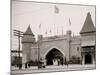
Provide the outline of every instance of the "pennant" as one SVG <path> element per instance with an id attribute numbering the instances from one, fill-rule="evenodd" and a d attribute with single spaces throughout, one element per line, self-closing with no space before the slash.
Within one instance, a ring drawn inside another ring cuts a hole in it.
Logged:
<path id="1" fill-rule="evenodd" d="M 58 14 L 59 13 L 59 9 L 55 4 L 54 10 L 55 8 L 55 13 Z"/>
<path id="2" fill-rule="evenodd" d="M 71 25 L 71 22 L 69 18 L 69 25 Z"/>

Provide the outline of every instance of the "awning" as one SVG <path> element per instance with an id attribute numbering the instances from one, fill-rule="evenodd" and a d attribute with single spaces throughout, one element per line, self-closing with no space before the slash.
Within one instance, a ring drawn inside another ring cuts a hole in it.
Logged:
<path id="1" fill-rule="evenodd" d="M 81 43 L 81 46 L 95 46 L 95 41 L 85 41 Z"/>

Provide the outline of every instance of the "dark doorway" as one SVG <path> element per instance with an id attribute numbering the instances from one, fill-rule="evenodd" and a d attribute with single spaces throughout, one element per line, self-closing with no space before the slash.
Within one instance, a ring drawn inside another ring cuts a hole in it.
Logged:
<path id="1" fill-rule="evenodd" d="M 54 47 L 51 51 L 50 50 L 46 56 L 47 64 L 48 65 L 54 65 L 53 59 L 54 60 L 56 60 L 58 64 L 58 65 L 63 64 L 63 55 L 60 51 L 55 48 Z"/>
<path id="2" fill-rule="evenodd" d="M 90 55 L 89 53 L 85 55 L 85 64 L 92 64 L 92 58 L 91 53 Z"/>

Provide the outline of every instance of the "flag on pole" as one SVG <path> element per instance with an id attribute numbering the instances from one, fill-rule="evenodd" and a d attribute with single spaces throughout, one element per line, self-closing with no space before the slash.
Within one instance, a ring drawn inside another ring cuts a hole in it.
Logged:
<path id="1" fill-rule="evenodd" d="M 54 9 L 56 14 L 60 13 L 59 12 L 59 9 L 55 4 Z"/>
<path id="2" fill-rule="evenodd" d="M 69 25 L 71 25 L 71 22 L 69 18 Z"/>
<path id="3" fill-rule="evenodd" d="M 69 31 L 71 28 L 70 29 L 71 26 L 71 21 L 69 17 Z"/>
<path id="4" fill-rule="evenodd" d="M 41 24 L 39 24 L 39 34 L 41 34 L 42 33 Z"/>
<path id="5" fill-rule="evenodd" d="M 41 23 L 39 26 L 39 29 L 41 29 Z"/>

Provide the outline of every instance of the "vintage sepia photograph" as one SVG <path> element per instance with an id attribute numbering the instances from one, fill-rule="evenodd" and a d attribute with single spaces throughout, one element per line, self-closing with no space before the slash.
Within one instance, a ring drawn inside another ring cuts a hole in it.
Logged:
<path id="1" fill-rule="evenodd" d="M 92 70 L 96 69 L 96 6 L 94 5 L 85 5 L 77 4 L 57 3 L 42 2 L 30 1 L 25 1 L 15 0 L 11 0 L 11 73 L 12 75 L 19 74 L 29 74 L 33 73 L 52 72 L 58 72 L 63 71 L 68 72 L 66 71 L 83 70 Z"/>

